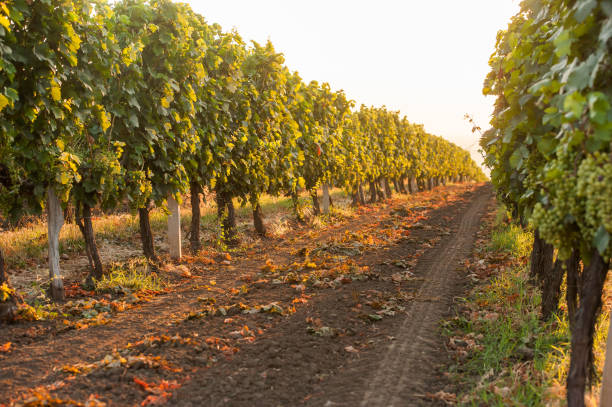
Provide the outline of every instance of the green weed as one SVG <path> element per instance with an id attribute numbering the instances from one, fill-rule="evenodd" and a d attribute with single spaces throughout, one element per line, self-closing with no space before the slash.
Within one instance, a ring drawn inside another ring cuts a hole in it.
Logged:
<path id="1" fill-rule="evenodd" d="M 461 374 L 475 379 L 467 385 L 470 389 L 462 399 L 464 405 L 488 405 L 495 406 L 516 405 L 543 405 L 545 395 L 552 385 L 553 377 L 564 377 L 567 349 L 569 345 L 569 329 L 566 321 L 562 319 L 541 323 L 539 316 L 540 295 L 528 282 L 528 273 L 525 267 L 510 269 L 496 277 L 488 285 L 477 290 L 469 300 L 472 310 L 472 318 L 463 323 L 463 335 L 471 333 L 480 338 L 479 345 L 460 368 Z"/>
<path id="2" fill-rule="evenodd" d="M 132 259 L 123 264 L 113 264 L 110 271 L 111 272 L 103 276 L 101 280 L 94 280 L 94 284 L 96 292 L 137 292 L 143 290 L 159 291 L 164 287 L 164 283 L 156 274 L 152 273 L 148 270 L 148 265 L 146 259 Z"/>
<path id="3" fill-rule="evenodd" d="M 560 315 L 545 322 L 540 319 L 540 307 L 541 299 L 539 291 L 529 280 L 527 258 L 531 249 L 532 235 L 512 223 L 503 220 L 498 212 L 490 237 L 491 241 L 485 251 L 511 253 L 513 257 L 511 264 L 485 263 L 487 267 L 498 268 L 490 280 L 475 286 L 463 305 L 465 312 L 445 324 L 444 329 L 446 336 L 473 339 L 473 344 L 468 347 L 467 354 L 459 355 L 461 361 L 451 369 L 462 393 L 458 395 L 459 405 L 474 406 L 545 406 L 560 406 L 565 404 L 565 383 L 569 367 L 570 349 L 570 333 L 564 304 L 560 305 Z M 605 290 L 603 310 L 596 327 L 594 352 L 596 370 L 601 374 L 605 354 L 606 336 L 612 299 L 612 279 L 608 280 Z M 586 396 L 593 406 L 598 403 L 598 383 L 594 383 L 592 393 Z M 488 259 L 484 252 L 476 256 Z"/>
<path id="4" fill-rule="evenodd" d="M 493 232 L 491 236 L 491 242 L 488 248 L 492 251 L 501 251 L 509 253 L 518 258 L 523 258 L 529 256 L 533 240 L 533 236 L 531 232 L 527 231 L 515 224 L 511 223 L 512 224 L 503 224 L 497 227 Z"/>

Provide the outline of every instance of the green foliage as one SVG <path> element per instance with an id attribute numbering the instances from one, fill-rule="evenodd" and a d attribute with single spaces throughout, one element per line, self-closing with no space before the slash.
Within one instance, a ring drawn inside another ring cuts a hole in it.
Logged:
<path id="1" fill-rule="evenodd" d="M 89 96 L 75 91 L 78 85 L 72 79 L 80 77 L 77 55 L 82 42 L 77 33 L 79 26 L 85 17 L 86 8 L 80 2 L 64 1 L 59 3 L 38 1 L 31 4 L 23 0 L 2 3 L 0 34 L 0 120 L 2 128 L 0 139 L 0 205 L 10 216 L 17 216 L 26 211 L 38 212 L 42 209 L 46 188 L 53 187 L 65 202 L 74 183 L 81 180 L 77 170 L 80 161 L 75 149 L 83 135 L 84 125 L 83 118 L 89 107 Z"/>
<path id="2" fill-rule="evenodd" d="M 492 169 L 491 177 L 503 201 L 531 221 L 545 239 L 559 249 L 562 257 L 567 257 L 573 249 L 579 249 L 583 257 L 588 260 L 594 248 L 607 257 L 612 253 L 610 241 L 612 209 L 609 186 L 611 177 L 610 143 L 612 139 L 612 82 L 608 73 L 611 62 L 609 39 L 612 22 L 612 9 L 606 2 L 544 0 L 523 3 L 521 12 L 514 17 L 507 30 L 499 33 L 496 51 L 490 59 L 491 73 L 487 76 L 483 93 L 498 96 L 491 128 L 480 142 L 487 155 L 486 162 Z"/>

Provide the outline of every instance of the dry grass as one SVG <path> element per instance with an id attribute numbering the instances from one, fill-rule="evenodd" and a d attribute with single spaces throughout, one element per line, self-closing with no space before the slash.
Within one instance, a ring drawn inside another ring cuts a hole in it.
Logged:
<path id="1" fill-rule="evenodd" d="M 38 220 L 18 229 L 0 232 L 0 247 L 4 253 L 10 269 L 29 269 L 43 266 L 47 258 L 47 225 L 45 221 Z M 138 245 L 139 227 L 137 215 L 128 213 L 98 216 L 91 219 L 98 243 L 131 244 Z M 281 237 L 290 231 L 293 218 L 291 198 L 285 197 L 275 197 L 264 195 L 260 203 L 265 216 L 268 229 L 273 236 Z M 64 224 L 60 234 L 60 252 L 71 257 L 84 254 L 84 242 L 79 228 L 74 224 Z M 218 226 L 215 202 L 209 199 L 201 204 L 201 213 L 202 239 L 207 245 L 217 241 Z M 163 209 L 157 208 L 151 211 L 150 218 L 152 230 L 156 236 L 156 243 L 163 252 L 166 248 L 165 234 L 167 214 Z M 235 200 L 238 227 L 242 237 L 248 238 L 249 232 L 252 227 L 252 210 L 249 204 L 242 206 Z M 350 212 L 349 205 L 350 201 L 341 190 L 334 188 L 331 192 L 334 203 L 334 213 L 339 214 Z M 181 225 L 186 239 L 191 220 L 191 209 L 188 198 L 181 204 Z M 305 208 L 304 215 L 311 216 L 311 202 L 308 195 L 304 194 L 300 198 L 300 205 Z M 324 224 L 326 220 L 312 217 L 311 222 Z M 184 243 L 188 244 L 187 238 Z"/>

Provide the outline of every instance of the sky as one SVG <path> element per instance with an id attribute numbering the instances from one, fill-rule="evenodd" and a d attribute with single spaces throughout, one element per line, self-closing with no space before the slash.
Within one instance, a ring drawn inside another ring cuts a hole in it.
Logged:
<path id="1" fill-rule="evenodd" d="M 329 83 L 334 90 L 343 89 L 349 98 L 360 104 L 379 106 L 384 105 L 391 110 L 398 110 L 412 122 L 424 124 L 426 131 L 443 137 L 470 151 L 477 162 L 483 161 L 478 153 L 478 135 L 471 134 L 471 126 L 464 118 L 466 113 L 472 115 L 478 125 L 487 129 L 494 99 L 484 97 L 481 91 L 484 78 L 489 71 L 488 60 L 494 49 L 497 30 L 506 28 L 510 18 L 519 10 L 518 0 L 308 0 L 185 0 L 210 23 L 219 23 L 226 32 L 235 28 L 246 41 L 254 40 L 261 43 L 271 40 L 277 51 L 284 53 L 287 67 L 292 71 L 297 70 L 305 81 L 315 80 Z"/>

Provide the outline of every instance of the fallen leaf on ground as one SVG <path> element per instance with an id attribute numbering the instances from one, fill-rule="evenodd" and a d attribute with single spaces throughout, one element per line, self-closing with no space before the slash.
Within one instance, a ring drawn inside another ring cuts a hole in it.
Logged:
<path id="1" fill-rule="evenodd" d="M 456 403 L 456 395 L 452 393 L 448 393 L 441 390 L 435 393 L 426 393 L 426 397 L 433 400 L 439 400 L 444 402 L 450 405 L 452 405 Z"/>

